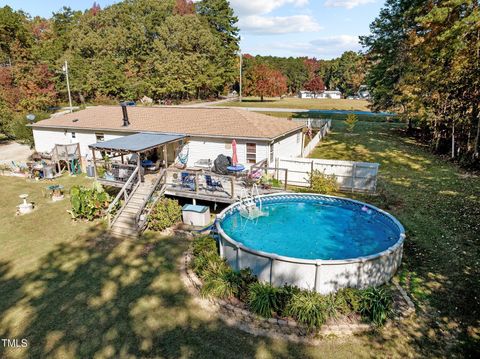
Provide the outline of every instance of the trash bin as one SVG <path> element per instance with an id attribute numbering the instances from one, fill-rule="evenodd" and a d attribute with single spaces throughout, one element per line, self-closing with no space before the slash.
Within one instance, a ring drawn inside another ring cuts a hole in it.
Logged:
<path id="1" fill-rule="evenodd" d="M 95 172 L 94 170 L 94 166 L 92 165 L 88 165 L 86 169 L 87 176 L 90 177 L 94 177 Z"/>
<path id="2" fill-rule="evenodd" d="M 183 223 L 194 226 L 203 227 L 207 226 L 210 222 L 210 211 L 209 207 L 197 205 L 188 204 L 183 206 L 182 213 Z"/>

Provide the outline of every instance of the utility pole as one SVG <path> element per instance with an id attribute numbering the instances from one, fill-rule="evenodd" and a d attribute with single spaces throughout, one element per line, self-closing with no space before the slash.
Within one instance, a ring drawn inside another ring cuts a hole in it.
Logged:
<path id="1" fill-rule="evenodd" d="M 240 68 L 239 89 L 239 102 L 242 102 L 242 73 L 243 61 L 243 57 L 241 52 L 240 50 L 239 56 L 240 64 Z"/>
<path id="2" fill-rule="evenodd" d="M 66 76 L 67 87 L 68 95 L 69 100 L 70 112 L 73 112 L 72 101 L 71 97 L 69 81 L 68 70 L 68 63 L 65 59 L 64 67 L 63 65 L 63 70 Z"/>

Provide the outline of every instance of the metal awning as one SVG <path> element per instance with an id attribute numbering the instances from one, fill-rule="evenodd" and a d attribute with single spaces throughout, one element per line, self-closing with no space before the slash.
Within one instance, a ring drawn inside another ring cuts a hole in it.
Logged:
<path id="1" fill-rule="evenodd" d="M 188 136 L 181 134 L 153 133 L 145 132 L 134 134 L 106 141 L 98 142 L 88 146 L 92 149 L 103 151 L 136 153 L 142 152 L 173 142 L 181 140 Z"/>

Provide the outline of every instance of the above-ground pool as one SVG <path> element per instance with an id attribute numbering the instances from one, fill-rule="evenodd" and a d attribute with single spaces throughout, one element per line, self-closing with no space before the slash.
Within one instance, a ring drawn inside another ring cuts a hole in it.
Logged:
<path id="1" fill-rule="evenodd" d="M 220 214 L 217 223 L 217 228 L 220 235 L 220 253 L 234 269 L 239 270 L 248 267 L 263 281 L 279 286 L 289 284 L 323 293 L 329 293 L 345 287 L 363 288 L 383 284 L 393 276 L 401 262 L 403 243 L 405 236 L 403 226 L 391 215 L 373 206 L 353 200 L 329 196 L 308 194 L 274 194 L 256 198 L 257 213 L 258 217 L 249 219 L 244 210 L 245 206 L 240 202 L 231 205 Z"/>

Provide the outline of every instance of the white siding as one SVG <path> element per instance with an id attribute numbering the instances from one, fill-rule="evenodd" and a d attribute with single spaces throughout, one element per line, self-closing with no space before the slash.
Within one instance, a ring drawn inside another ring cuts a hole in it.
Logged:
<path id="1" fill-rule="evenodd" d="M 287 136 L 279 139 L 274 142 L 274 154 L 273 158 L 282 157 L 290 158 L 301 157 L 302 153 L 302 131 L 298 131 Z M 272 165 L 274 163 L 269 163 Z"/>
<path id="2" fill-rule="evenodd" d="M 84 157 L 88 154 L 91 158 L 91 151 L 88 146 L 97 142 L 95 133 L 103 133 L 105 141 L 121 137 L 128 134 L 111 133 L 99 131 L 91 131 L 79 130 L 81 131 L 69 130 L 65 131 L 60 129 L 39 129 L 33 129 L 33 133 L 35 144 L 35 150 L 38 152 L 49 152 L 54 148 L 56 144 L 68 144 L 79 143 L 80 145 L 81 156 Z M 72 138 L 72 132 L 75 132 L 75 138 Z"/>
<path id="3" fill-rule="evenodd" d="M 189 142 L 189 154 L 187 166 L 192 168 L 196 162 L 202 159 L 209 159 L 213 162 L 219 154 L 221 154 L 232 157 L 231 139 L 222 139 L 204 138 L 192 137 Z M 239 163 L 243 164 L 248 168 L 251 164 L 247 164 L 246 155 L 246 143 L 256 143 L 256 163 L 268 157 L 269 146 L 267 142 L 253 141 L 237 140 L 237 155 Z"/>
<path id="4" fill-rule="evenodd" d="M 110 132 L 77 130 L 75 131 L 69 130 L 37 128 L 33 130 L 36 151 L 41 152 L 50 152 L 56 144 L 65 144 L 80 143 L 81 155 L 91 157 L 91 152 L 88 146 L 97 142 L 95 133 L 103 133 L 105 137 L 105 141 L 128 135 L 128 133 L 116 133 Z M 191 137 L 189 143 L 189 149 L 188 166 L 193 167 L 198 160 L 205 159 L 209 159 L 213 162 L 220 153 L 232 157 L 231 139 L 223 139 Z M 247 164 L 246 153 L 246 143 L 256 143 L 256 162 L 269 158 L 270 148 L 269 143 L 264 141 L 259 141 L 237 140 L 237 154 L 239 162 L 249 168 L 251 164 Z M 301 143 L 296 142 L 297 134 L 286 137 L 275 143 L 275 157 L 297 157 L 301 155 Z M 173 152 L 173 148 L 169 148 L 169 159 Z M 72 138 L 72 132 L 75 132 L 77 138 Z"/>

